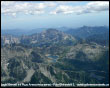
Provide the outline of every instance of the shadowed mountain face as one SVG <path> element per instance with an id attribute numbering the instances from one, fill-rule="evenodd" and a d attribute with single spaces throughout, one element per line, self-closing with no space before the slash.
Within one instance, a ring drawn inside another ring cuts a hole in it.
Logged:
<path id="1" fill-rule="evenodd" d="M 102 44 L 98 43 L 102 40 L 98 37 L 97 38 L 99 41 L 99 42 L 96 42 L 95 40 L 89 39 L 90 36 L 97 35 L 93 37 L 95 38 L 100 34 L 105 33 L 107 32 L 104 29 L 102 33 L 96 34 L 95 35 L 95 31 L 98 32 L 97 29 L 91 29 L 91 27 L 82 27 L 82 30 L 80 29 L 77 30 L 76 34 L 81 33 L 81 31 L 85 31 L 83 33 L 88 30 L 92 31 L 92 34 L 91 32 L 88 38 L 86 34 L 86 37 L 84 41 L 78 39 L 72 35 L 59 31 L 55 29 L 49 29 L 44 31 L 40 33 L 36 33 L 31 35 L 20 36 L 18 37 L 10 35 L 2 35 L 1 38 L 2 47 L 1 48 L 1 82 L 4 83 L 23 83 L 21 82 L 28 83 L 36 83 L 34 84 L 41 83 L 76 83 L 74 84 L 81 83 L 88 83 L 92 84 L 109 83 L 109 46 L 105 46 L 101 43 Z M 101 30 L 104 28 L 100 28 Z M 93 30 L 95 30 L 94 32 L 93 34 Z M 81 36 L 83 35 L 78 35 Z"/>
<path id="2" fill-rule="evenodd" d="M 90 43 L 91 42 L 95 42 L 102 45 L 108 45 L 109 43 L 109 28 L 105 26 L 93 27 L 84 26 L 76 29 L 71 29 L 64 32 L 70 34 L 71 34 L 71 35 L 80 40 L 83 39 L 87 42 Z"/>
<path id="3" fill-rule="evenodd" d="M 66 33 L 68 33 L 77 37 L 84 38 L 85 38 L 92 35 L 98 34 L 109 33 L 109 28 L 105 26 L 94 27 L 84 26 L 83 27 L 79 27 L 81 28 L 67 30 Z"/>

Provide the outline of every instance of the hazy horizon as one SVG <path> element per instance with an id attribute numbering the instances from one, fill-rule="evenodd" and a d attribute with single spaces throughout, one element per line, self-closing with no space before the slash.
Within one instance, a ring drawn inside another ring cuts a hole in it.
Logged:
<path id="1" fill-rule="evenodd" d="M 50 29 L 52 28 L 53 29 L 59 28 L 63 28 L 63 27 L 67 29 L 68 28 L 77 29 L 85 26 L 88 27 L 109 27 L 109 25 L 104 25 L 94 26 L 90 26 L 82 25 L 84 26 L 74 27 L 68 27 L 64 26 L 58 27 L 52 27 L 54 28 L 50 27 L 44 27 L 46 28 L 43 30 Z M 28 31 L 40 29 L 44 29 L 42 28 L 38 27 L 40 28 L 27 29 L 18 28 L 14 29 L 0 29 L 3 30 L 21 30 L 26 31 L 27 30 Z"/>

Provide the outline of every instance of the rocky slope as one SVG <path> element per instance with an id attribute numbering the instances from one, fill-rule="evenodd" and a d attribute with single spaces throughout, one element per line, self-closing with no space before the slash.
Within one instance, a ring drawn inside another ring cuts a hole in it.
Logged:
<path id="1" fill-rule="evenodd" d="M 35 34 L 28 36 L 23 36 L 19 38 L 17 38 L 17 42 L 12 43 L 13 37 L 8 40 L 11 42 L 7 43 L 3 42 L 3 46 L 1 48 L 1 82 L 4 83 L 23 83 L 21 82 L 28 83 L 36 83 L 34 84 L 41 83 L 76 83 L 74 84 L 81 83 L 109 83 L 109 47 L 107 46 L 103 46 L 96 43 L 92 42 L 89 44 L 85 42 L 80 43 L 73 37 L 72 36 L 57 30 L 53 29 L 49 29 L 41 33 Z M 2 41 L 6 41 L 7 39 L 2 37 Z"/>

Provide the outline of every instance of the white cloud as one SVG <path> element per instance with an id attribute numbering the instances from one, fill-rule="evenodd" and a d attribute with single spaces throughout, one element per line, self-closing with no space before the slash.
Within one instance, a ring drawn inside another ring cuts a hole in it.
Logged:
<path id="1" fill-rule="evenodd" d="M 105 1 L 96 1 L 92 2 L 89 2 L 88 4 L 81 6 L 75 6 L 63 5 L 59 5 L 55 10 L 50 12 L 50 14 L 64 13 L 65 14 L 73 13 L 80 14 L 89 13 L 98 12 L 105 11 L 109 10 L 109 2 Z"/>
<path id="2" fill-rule="evenodd" d="M 54 7 L 56 4 L 52 2 L 47 2 L 43 3 L 45 2 L 41 3 L 27 2 L 23 1 L 25 2 L 17 1 L 2 1 L 1 4 L 1 13 L 6 15 L 10 15 L 14 16 L 19 13 L 29 14 L 33 14 L 31 15 L 36 14 L 41 14 L 45 12 L 45 10 L 44 12 L 45 8 L 50 7 Z"/>
<path id="3" fill-rule="evenodd" d="M 46 12 L 46 11 L 51 14 L 59 14 L 57 13 L 69 14 L 73 13 L 80 14 L 89 13 L 98 12 L 105 11 L 109 10 L 109 2 L 105 1 L 98 1 L 90 2 L 85 5 L 78 6 L 74 5 L 76 6 L 72 6 L 72 5 L 74 3 L 82 3 L 80 2 L 72 2 L 71 1 L 72 4 L 70 4 L 70 2 L 60 2 L 59 0 L 59 2 L 57 1 L 52 2 L 51 0 L 51 2 L 47 1 L 41 2 L 37 2 L 21 1 L 2 1 L 1 4 L 1 13 L 5 15 L 10 15 L 15 16 L 20 13 L 27 14 L 33 14 L 31 15 L 38 14 L 42 14 Z M 53 7 L 55 8 L 52 8 Z M 53 10 L 54 9 L 56 10 Z"/>
<path id="4" fill-rule="evenodd" d="M 54 7 L 58 4 L 52 1 L 47 1 L 43 3 L 48 7 Z"/>

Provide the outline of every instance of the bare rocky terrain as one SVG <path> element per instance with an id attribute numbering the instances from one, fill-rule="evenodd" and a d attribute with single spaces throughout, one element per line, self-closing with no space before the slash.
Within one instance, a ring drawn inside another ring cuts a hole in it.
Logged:
<path id="1" fill-rule="evenodd" d="M 22 83 L 20 82 L 29 83 L 76 83 L 74 84 L 81 83 L 109 83 L 109 46 L 107 45 L 103 45 L 93 41 L 89 42 L 83 40 L 79 40 L 75 37 L 72 35 L 59 31 L 55 29 L 49 29 L 40 33 L 36 33 L 28 36 L 24 36 L 18 37 L 8 35 L 6 36 L 1 36 L 1 63 L 1 82 L 4 83 Z"/>

